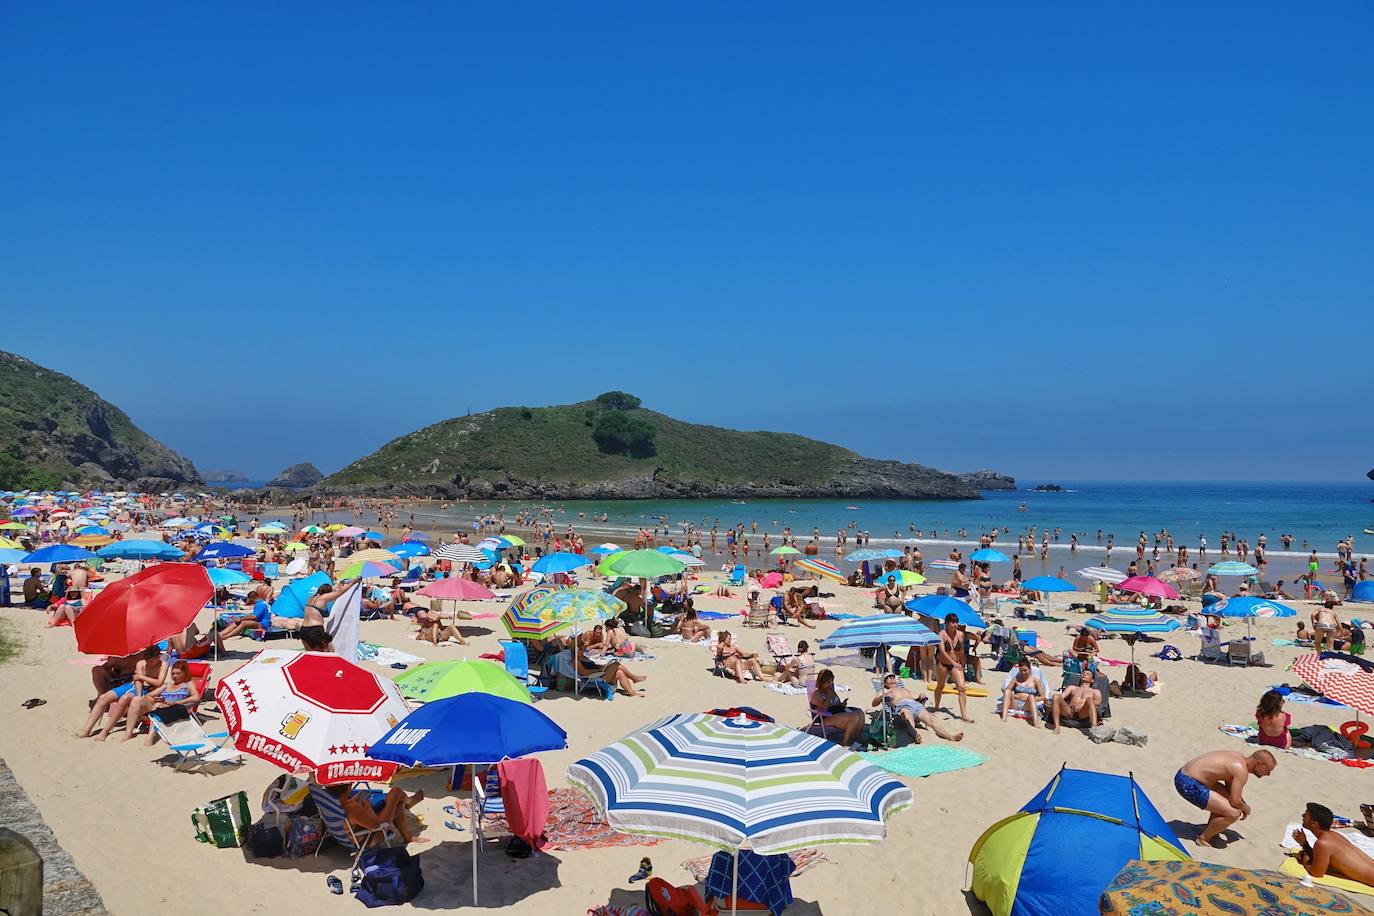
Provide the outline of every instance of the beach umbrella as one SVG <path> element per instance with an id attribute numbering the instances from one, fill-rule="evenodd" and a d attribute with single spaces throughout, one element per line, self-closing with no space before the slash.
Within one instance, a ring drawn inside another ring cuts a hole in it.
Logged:
<path id="1" fill-rule="evenodd" d="M 544 555 L 535 561 L 530 568 L 532 572 L 547 575 L 565 573 L 575 569 L 590 566 L 592 562 L 589 558 L 579 554 L 568 552 L 559 552 Z"/>
<path id="2" fill-rule="evenodd" d="M 288 552 L 307 551 L 309 550 L 308 545 L 298 541 L 292 541 L 284 545 L 283 550 Z"/>
<path id="3" fill-rule="evenodd" d="M 28 506 L 23 506 L 17 509 L 16 509 L 11 512 L 12 517 L 17 518 L 27 518 L 39 515 L 38 510 Z"/>
<path id="4" fill-rule="evenodd" d="M 548 750 L 561 750 L 567 746 L 567 733 L 542 712 L 528 703 L 479 692 L 469 692 L 425 704 L 408 715 L 370 748 L 369 753 L 373 758 L 404 766 L 442 767 L 468 765 L 471 770 L 474 797 L 477 791 L 476 765 L 495 764 L 503 760 Z M 475 796 L 472 806 L 472 851 L 473 903 L 477 904 L 477 852 L 481 837 L 478 807 Z"/>
<path id="5" fill-rule="evenodd" d="M 592 624 L 618 615 L 627 608 L 624 602 L 604 592 L 588 589 L 559 589 L 527 601 L 517 614 L 515 607 L 508 607 L 501 620 L 512 638 L 542 639 L 566 629 L 580 630 L 584 624 Z"/>
<path id="6" fill-rule="evenodd" d="M 738 888 L 738 853 L 745 848 L 763 856 L 828 844 L 875 844 L 885 838 L 887 818 L 914 805 L 912 789 L 839 744 L 788 727 L 743 716 L 728 718 L 706 713 L 686 713 L 667 716 L 572 764 L 567 771 L 569 783 L 587 793 L 612 828 L 624 833 L 685 839 L 732 852 L 735 857 L 735 892 Z"/>
<path id="7" fill-rule="evenodd" d="M 1356 710 L 1358 712 L 1374 716 L 1374 673 L 1361 671 L 1357 673 L 1328 673 L 1323 680 L 1323 692 L 1327 698 Z"/>
<path id="8" fill-rule="evenodd" d="M 455 563 L 481 563 L 486 562 L 488 558 L 478 547 L 467 544 L 443 544 L 431 552 L 436 559 L 445 559 Z"/>
<path id="9" fill-rule="evenodd" d="M 11 521 L 0 524 L 0 530 L 19 531 L 26 531 L 30 530 L 28 525 L 20 522 Z"/>
<path id="10" fill-rule="evenodd" d="M 332 523 L 324 526 L 324 531 L 333 533 L 346 527 L 348 527 L 341 523 Z"/>
<path id="11" fill-rule="evenodd" d="M 395 680 L 405 697 L 424 702 L 430 702 L 465 693 L 479 692 L 525 703 L 532 702 L 527 686 L 522 684 L 501 665 L 487 660 L 461 659 L 424 663 L 397 676 Z"/>
<path id="12" fill-rule="evenodd" d="M 188 563 L 163 563 L 108 584 L 85 608 L 74 623 L 78 650 L 89 655 L 126 656 L 184 631 L 213 595 L 214 588 L 204 568 Z"/>
<path id="13" fill-rule="evenodd" d="M 1053 576 L 1037 576 L 1023 581 L 1020 586 L 1024 589 L 1045 593 L 1068 592 L 1076 591 L 1077 587 L 1063 579 Z"/>
<path id="14" fill-rule="evenodd" d="M 1354 587 L 1351 596 L 1349 600 L 1353 602 L 1374 602 L 1374 580 L 1366 580 L 1357 583 Z"/>
<path id="15" fill-rule="evenodd" d="M 1292 664 L 1292 670 L 1314 690 L 1324 693 L 1327 678 L 1333 675 L 1341 675 L 1356 676 L 1370 674 L 1374 669 L 1374 664 L 1361 658 L 1345 653 L 1333 652 L 1299 654 Z"/>
<path id="16" fill-rule="evenodd" d="M 226 568 L 207 568 L 208 575 L 211 582 L 216 588 L 233 585 L 247 583 L 253 581 L 250 577 L 239 571 Z"/>
<path id="17" fill-rule="evenodd" d="M 255 556 L 257 552 L 252 548 L 229 542 L 217 542 L 205 545 L 192 559 L 197 563 L 211 560 L 236 559 Z"/>
<path id="18" fill-rule="evenodd" d="M 684 567 L 693 568 L 698 568 L 706 565 L 704 560 L 689 553 L 674 553 L 668 555 L 684 563 Z"/>
<path id="19" fill-rule="evenodd" d="M 1223 561 L 1210 566 L 1207 572 L 1220 576 L 1247 576 L 1256 574 L 1259 569 L 1247 563 L 1236 561 Z"/>
<path id="20" fill-rule="evenodd" d="M 1121 590 L 1161 598 L 1175 599 L 1180 597 L 1178 592 L 1166 583 L 1152 576 L 1135 576 L 1118 583 L 1117 587 Z"/>
<path id="21" fill-rule="evenodd" d="M 355 537 L 364 533 L 366 529 L 356 526 L 346 526 L 336 529 L 333 533 L 335 538 L 348 538 Z"/>
<path id="22" fill-rule="evenodd" d="M 96 554 L 103 559 L 168 560 L 178 560 L 185 556 L 181 550 L 159 540 L 143 539 L 117 541 L 99 549 Z"/>
<path id="23" fill-rule="evenodd" d="M 18 541 L 3 537 L 0 537 L 0 548 L 17 550 L 21 549 L 22 544 Z M 26 556 L 29 551 L 23 551 Z"/>
<path id="24" fill-rule="evenodd" d="M 925 564 L 930 568 L 948 571 L 956 571 L 960 562 L 950 559 L 936 559 Z"/>
<path id="25" fill-rule="evenodd" d="M 978 839 L 967 857 L 972 866 L 971 892 L 996 916 L 1073 916 L 1097 912 L 1098 895 L 1129 860 L 1186 861 L 1189 857 L 1178 838 L 1133 777 L 1063 767 L 1020 811 L 991 825 Z M 1091 855 L 1075 855 L 1074 850 L 1091 850 Z"/>
<path id="26" fill-rule="evenodd" d="M 1084 625 L 1108 633 L 1158 633 L 1169 632 L 1180 629 L 1182 625 L 1177 618 L 1155 612 L 1138 610 L 1128 613 L 1121 613 L 1119 608 L 1113 608 L 1088 618 Z"/>
<path id="27" fill-rule="evenodd" d="M 571 586 L 562 584 L 541 583 L 517 595 L 508 606 L 508 610 L 519 616 L 523 616 L 528 605 L 537 600 L 549 594 L 571 588 Z"/>
<path id="28" fill-rule="evenodd" d="M 1158 574 L 1158 578 L 1165 581 L 1177 584 L 1195 580 L 1200 578 L 1200 574 L 1197 570 L 1184 566 L 1173 566 Z"/>
<path id="29" fill-rule="evenodd" d="M 163 521 L 159 527 L 170 528 L 190 528 L 197 523 L 192 519 L 180 516 L 174 516 Z"/>
<path id="30" fill-rule="evenodd" d="M 985 628 L 987 624 L 973 607 L 960 599 L 949 596 L 930 595 L 907 601 L 904 606 L 913 612 L 943 622 L 948 614 L 955 614 L 960 625 L 978 628 Z"/>
<path id="31" fill-rule="evenodd" d="M 422 542 L 429 539 L 429 535 L 423 532 L 413 531 L 408 535 L 406 537 L 405 542 Z"/>
<path id="32" fill-rule="evenodd" d="M 1098 581 L 1104 581 L 1112 584 L 1125 581 L 1128 577 L 1124 572 L 1105 566 L 1092 566 L 1078 570 L 1075 574 L 1081 577 Z"/>
<path id="33" fill-rule="evenodd" d="M 812 573 L 826 579 L 837 581 L 846 581 L 846 577 L 834 566 L 814 558 L 806 558 L 795 562 L 796 567 L 804 571 Z"/>
<path id="34" fill-rule="evenodd" d="M 88 549 L 101 547 L 113 542 L 113 538 L 107 535 L 80 535 L 69 540 L 70 544 Z"/>
<path id="35" fill-rule="evenodd" d="M 300 531 L 301 534 L 313 535 L 317 535 L 325 533 L 325 530 L 319 526 L 315 525 L 304 526 Z"/>
<path id="36" fill-rule="evenodd" d="M 1218 615 L 1224 617 L 1244 618 L 1246 620 L 1247 640 L 1251 638 L 1251 619 L 1257 617 L 1279 618 L 1296 616 L 1296 610 L 1286 605 L 1268 599 L 1249 597 L 1232 597 L 1220 601 L 1206 607 L 1205 612 L 1210 615 Z"/>
<path id="37" fill-rule="evenodd" d="M 399 558 L 389 550 L 378 548 L 373 548 L 354 552 L 346 558 L 350 563 L 363 562 L 385 563 L 390 564 L 396 563 Z"/>
<path id="38" fill-rule="evenodd" d="M 819 648 L 874 648 L 882 646 L 923 646 L 939 643 L 939 636 L 918 619 L 904 614 L 880 614 L 846 622 L 820 641 Z"/>
<path id="39" fill-rule="evenodd" d="M 651 579 L 681 573 L 686 566 L 679 560 L 654 550 L 631 550 L 617 552 L 607 556 L 598 567 L 598 571 L 610 575 Z"/>
<path id="40" fill-rule="evenodd" d="M 86 525 L 76 529 L 77 535 L 86 536 L 102 536 L 111 534 L 109 530 L 98 525 Z"/>
<path id="41" fill-rule="evenodd" d="M 337 573 L 339 580 L 385 577 L 396 575 L 399 571 L 397 567 L 391 565 L 365 560 L 352 562 L 341 571 Z"/>
<path id="42" fill-rule="evenodd" d="M 386 536 L 379 532 L 368 530 L 357 536 L 361 538 L 379 542 Z M 394 553 L 394 547 L 392 549 Z"/>
<path id="43" fill-rule="evenodd" d="M 450 600 L 482 600 L 496 598 L 495 593 L 482 584 L 463 577 L 447 577 L 434 581 L 415 592 L 419 596 Z"/>
<path id="44" fill-rule="evenodd" d="M 1234 914 L 1354 913 L 1358 912 L 1346 898 L 1329 889 L 1304 885 L 1300 878 L 1268 870 L 1253 870 L 1197 861 L 1135 861 L 1127 863 L 1101 893 L 1098 905 L 1104 914 Z"/>
<path id="45" fill-rule="evenodd" d="M 335 654 L 266 649 L 220 680 L 214 695 L 237 750 L 254 755 L 292 774 L 310 770 L 321 784 L 362 781 L 387 781 L 397 768 L 395 763 L 368 757 L 369 748 L 407 715 L 409 709 L 397 684 Z"/>
<path id="46" fill-rule="evenodd" d="M 801 553 L 796 549 L 788 545 L 782 545 L 770 551 L 770 555 L 775 556 L 795 555 Z"/>
<path id="47" fill-rule="evenodd" d="M 288 583 L 282 590 L 273 603 L 271 611 L 274 616 L 300 618 L 304 617 L 304 609 L 310 598 L 314 596 L 321 585 L 333 585 L 332 581 L 324 572 L 320 571 Z"/>
<path id="48" fill-rule="evenodd" d="M 848 562 L 872 562 L 879 561 L 888 557 L 887 551 L 885 551 L 869 548 L 861 548 L 850 553 L 843 558 Z"/>
<path id="49" fill-rule="evenodd" d="M 604 555 L 618 552 L 622 550 L 620 546 L 613 543 L 606 542 L 595 546 L 588 551 L 593 554 Z"/>
<path id="50" fill-rule="evenodd" d="M 391 547 L 387 549 L 400 559 L 411 559 L 422 556 L 426 556 L 430 554 L 430 548 L 424 543 L 408 541 Z"/>
<path id="51" fill-rule="evenodd" d="M 924 583 L 926 580 L 924 576 L 908 570 L 895 569 L 897 570 L 886 570 L 874 574 L 873 579 L 875 585 L 885 585 L 889 578 L 895 579 L 897 585 L 901 587 L 910 587 Z"/>
<path id="52" fill-rule="evenodd" d="M 525 546 L 526 542 L 521 538 L 515 535 L 507 534 L 498 537 L 498 540 L 504 542 L 504 547 L 520 547 Z"/>
<path id="53" fill-rule="evenodd" d="M 23 562 L 27 564 L 46 564 L 79 562 L 97 558 L 97 554 L 80 547 L 58 544 L 54 544 L 39 549 L 27 555 Z"/>
<path id="54" fill-rule="evenodd" d="M 1001 552 L 992 548 L 984 548 L 974 552 L 970 556 L 970 560 L 975 562 L 986 563 L 996 563 L 1007 562 L 1009 558 Z"/>
<path id="55" fill-rule="evenodd" d="M 16 564 L 20 563 L 29 555 L 29 551 L 19 548 L 0 548 L 0 564 Z"/>

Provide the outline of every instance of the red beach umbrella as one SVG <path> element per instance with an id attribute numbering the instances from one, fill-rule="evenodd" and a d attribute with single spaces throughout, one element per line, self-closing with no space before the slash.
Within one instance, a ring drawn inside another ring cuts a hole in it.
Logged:
<path id="1" fill-rule="evenodd" d="M 76 619 L 75 628 L 78 650 L 85 654 L 128 655 L 183 631 L 212 597 L 214 588 L 205 569 L 194 563 L 162 563 L 113 583 L 102 590 Z"/>

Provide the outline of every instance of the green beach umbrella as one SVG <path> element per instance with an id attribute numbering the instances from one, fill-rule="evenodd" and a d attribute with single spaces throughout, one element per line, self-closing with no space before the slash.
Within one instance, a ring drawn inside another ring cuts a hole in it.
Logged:
<path id="1" fill-rule="evenodd" d="M 801 553 L 796 549 L 788 545 L 784 545 L 773 549 L 770 553 L 774 556 L 791 555 Z"/>
<path id="2" fill-rule="evenodd" d="M 28 530 L 28 526 L 22 523 L 11 521 L 0 524 L 0 530 L 14 530 L 21 531 Z"/>
<path id="3" fill-rule="evenodd" d="M 467 693 L 484 693 L 523 703 L 532 702 L 527 688 L 501 666 L 493 662 L 484 660 L 462 659 L 424 663 L 396 677 L 395 681 L 404 696 L 413 699 L 428 702 Z"/>
<path id="4" fill-rule="evenodd" d="M 600 574 L 643 578 L 650 579 L 668 575 L 675 575 L 685 570 L 685 563 L 669 555 L 653 550 L 633 550 L 619 552 L 609 555 L 597 568 Z"/>
<path id="5" fill-rule="evenodd" d="M 910 570 L 894 570 L 884 571 L 874 576 L 875 585 L 886 584 L 888 578 L 893 576 L 896 580 L 896 584 L 902 587 L 909 587 L 921 584 L 926 581 L 925 577 Z"/>

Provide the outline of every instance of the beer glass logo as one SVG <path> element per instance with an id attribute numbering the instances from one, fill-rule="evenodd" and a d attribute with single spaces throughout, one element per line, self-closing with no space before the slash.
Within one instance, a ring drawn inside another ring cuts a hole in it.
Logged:
<path id="1" fill-rule="evenodd" d="M 398 721 L 393 714 L 389 713 L 386 716 L 389 727 L 394 728 Z"/>
<path id="2" fill-rule="evenodd" d="M 280 734 L 286 738 L 294 740 L 298 735 L 300 731 L 310 718 L 309 714 L 300 710 L 298 710 L 283 718 Z"/>

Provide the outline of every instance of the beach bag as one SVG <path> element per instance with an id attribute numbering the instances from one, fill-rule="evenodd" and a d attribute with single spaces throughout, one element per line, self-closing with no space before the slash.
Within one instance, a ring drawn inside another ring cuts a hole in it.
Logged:
<path id="1" fill-rule="evenodd" d="M 245 791 L 240 792 L 212 801 L 194 810 L 191 820 L 196 831 L 196 841 L 210 843 L 218 848 L 238 847 L 242 845 L 252 820 Z"/>
<path id="2" fill-rule="evenodd" d="M 414 899 L 425 888 L 419 860 L 400 847 L 388 847 L 369 850 L 363 853 L 358 861 L 355 894 L 358 900 L 369 908 L 381 906 L 402 904 Z"/>
<path id="3" fill-rule="evenodd" d="M 253 858 L 272 858 L 282 856 L 285 846 L 281 828 L 277 824 L 264 821 L 252 826 L 247 845 Z"/>
<path id="4" fill-rule="evenodd" d="M 306 816 L 294 816 L 288 822 L 285 845 L 287 857 L 295 859 L 314 854 L 318 849 L 323 838 L 323 824 L 321 818 Z"/>
<path id="5" fill-rule="evenodd" d="M 275 815 L 282 818 L 289 815 L 300 813 L 315 813 L 302 810 L 306 801 L 314 802 L 309 797 L 307 783 L 289 774 L 281 774 L 268 785 L 264 792 L 262 800 L 262 811 L 264 815 Z"/>

